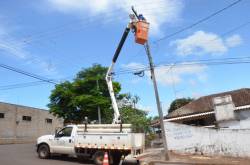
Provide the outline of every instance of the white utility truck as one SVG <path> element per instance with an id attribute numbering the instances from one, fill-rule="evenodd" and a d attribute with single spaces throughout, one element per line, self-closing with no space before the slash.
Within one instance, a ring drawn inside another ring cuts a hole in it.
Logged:
<path id="1" fill-rule="evenodd" d="M 139 18 L 137 14 L 133 9 L 134 13 L 130 15 L 131 21 L 126 28 L 123 34 L 119 44 L 113 57 L 111 66 L 109 68 L 106 75 L 106 79 L 114 111 L 114 118 L 112 124 L 88 124 L 88 123 L 77 125 L 69 125 L 56 132 L 54 135 L 48 135 L 42 136 L 37 139 L 37 148 L 38 156 L 43 159 L 48 158 L 51 154 L 72 155 L 82 159 L 86 158 L 94 160 L 95 164 L 99 165 L 102 164 L 104 153 L 107 152 L 109 156 L 110 162 L 115 165 L 119 164 L 121 157 L 125 157 L 125 163 L 128 159 L 136 161 L 135 156 L 143 153 L 145 144 L 144 133 L 132 133 L 131 124 L 123 124 L 120 115 L 113 89 L 112 78 L 112 71 L 115 63 L 119 55 L 121 49 L 131 29 L 135 34 L 135 41 L 140 44 L 144 44 L 147 40 L 148 24 L 143 17 Z"/>
<path id="2" fill-rule="evenodd" d="M 144 149 L 144 134 L 140 133 L 131 133 L 131 124 L 124 124 L 121 126 L 118 124 L 85 124 L 83 125 L 69 125 L 65 127 L 60 130 L 54 135 L 48 135 L 42 136 L 37 139 L 37 151 L 40 158 L 44 159 L 49 158 L 50 154 L 54 154 L 71 155 L 75 156 L 81 159 L 93 159 L 96 165 L 102 164 L 104 152 L 108 152 L 109 154 L 110 162 L 114 164 L 119 164 L 121 156 L 125 156 L 130 155 L 130 159 L 137 155 L 142 153 Z"/>

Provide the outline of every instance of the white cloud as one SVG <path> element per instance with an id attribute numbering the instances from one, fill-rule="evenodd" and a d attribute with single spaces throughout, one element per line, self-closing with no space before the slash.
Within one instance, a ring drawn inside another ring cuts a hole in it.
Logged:
<path id="1" fill-rule="evenodd" d="M 122 67 L 126 69 L 133 69 L 139 71 L 145 68 L 146 66 L 140 63 L 132 62 L 128 64 L 123 64 Z"/>
<path id="2" fill-rule="evenodd" d="M 155 68 L 155 72 L 157 80 L 157 82 L 161 84 L 162 85 L 167 85 L 178 84 L 182 82 L 183 82 L 183 76 L 189 75 L 194 76 L 195 76 L 198 81 L 205 81 L 204 77 L 206 77 L 204 71 L 205 71 L 207 67 L 205 65 L 185 63 L 181 63 L 181 64 L 169 66 L 163 66 L 157 67 Z M 146 67 L 145 65 L 138 63 L 130 63 L 126 65 L 123 65 L 123 68 L 130 69 L 132 69 L 136 71 L 140 71 L 141 69 Z M 149 71 L 145 71 L 147 72 L 145 73 L 148 78 L 150 78 L 151 75 Z"/>
<path id="3" fill-rule="evenodd" d="M 157 68 L 156 69 L 156 74 L 158 82 L 164 85 L 178 84 L 182 82 L 183 81 L 182 76 L 188 75 L 192 75 L 198 77 L 199 77 L 203 74 L 205 74 L 204 72 L 206 68 L 206 66 L 202 65 L 190 65 L 187 63 L 182 63 L 182 64 L 175 66 L 164 66 Z"/>
<path id="4" fill-rule="evenodd" d="M 20 44 L 20 43 L 16 41 L 16 40 L 11 37 L 10 36 L 8 32 L 5 27 L 0 26 L 0 51 L 3 51 L 15 56 L 19 58 L 25 58 L 27 53 L 25 52 L 23 48 Z"/>
<path id="5" fill-rule="evenodd" d="M 120 16 L 124 17 L 123 20 L 128 20 L 128 17 L 125 16 L 131 13 L 131 6 L 133 5 L 139 13 L 143 13 L 146 18 L 150 22 L 151 30 L 155 34 L 160 31 L 161 25 L 165 23 L 174 23 L 178 20 L 183 7 L 182 0 L 178 1 L 167 0 L 161 1 L 163 0 L 128 0 L 124 1 L 116 0 L 92 0 L 91 2 L 88 0 L 47 0 L 47 1 L 51 7 L 60 12 L 67 13 L 74 13 L 74 14 L 86 17 L 86 15 L 91 15 L 91 16 L 95 15 L 102 14 L 104 23 L 107 17 L 111 17 L 113 19 L 119 19 Z"/>
<path id="6" fill-rule="evenodd" d="M 100 12 L 101 12 L 108 9 L 108 5 L 115 5 L 116 3 L 115 1 L 101 0 L 92 0 L 91 3 L 87 0 L 48 0 L 49 3 L 56 9 L 63 12 L 81 12 L 85 10 L 92 13 L 93 14 Z"/>
<path id="7" fill-rule="evenodd" d="M 234 35 L 229 37 L 225 40 L 227 46 L 230 47 L 234 47 L 241 44 L 242 42 L 242 38 L 238 35 Z"/>
<path id="8" fill-rule="evenodd" d="M 139 105 L 136 105 L 136 109 L 137 108 L 144 111 L 148 113 L 152 111 L 152 107 L 150 106 L 146 106 L 141 104 L 137 104 Z"/>
<path id="9" fill-rule="evenodd" d="M 45 74 L 50 75 L 54 75 L 57 73 L 55 68 L 52 64 L 47 62 L 43 60 L 39 57 L 32 54 L 28 51 L 25 45 L 23 42 L 15 38 L 7 29 L 7 28 L 2 25 L 0 27 L 0 52 L 5 52 L 0 54 L 3 55 L 7 55 L 11 57 L 25 61 L 26 64 L 30 64 L 34 66 L 32 67 L 37 67 L 42 70 Z"/>
<path id="10" fill-rule="evenodd" d="M 8 42 L 4 39 L 2 39 L 4 40 L 0 39 L 0 50 L 1 50 L 15 56 L 19 58 L 25 58 L 27 53 L 20 47 L 15 47 L 10 45 L 15 45 L 16 42 L 14 41 Z"/>
<path id="11" fill-rule="evenodd" d="M 230 47 L 234 47 L 240 44 L 241 42 L 241 37 L 238 35 L 234 35 L 228 38 L 224 39 L 213 33 L 210 33 L 202 31 L 198 31 L 185 38 L 176 40 L 170 43 L 171 46 L 176 46 L 176 53 L 179 55 L 194 55 L 213 54 L 223 54 L 227 52 L 229 48 Z"/>

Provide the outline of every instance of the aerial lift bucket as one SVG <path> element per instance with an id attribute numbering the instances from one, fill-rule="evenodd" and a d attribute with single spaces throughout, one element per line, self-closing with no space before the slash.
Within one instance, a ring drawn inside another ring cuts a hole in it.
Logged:
<path id="1" fill-rule="evenodd" d="M 136 21 L 135 28 L 136 26 L 135 37 L 135 41 L 136 43 L 144 45 L 144 43 L 148 41 L 148 35 L 149 27 L 149 23 L 145 21 L 141 20 L 140 19 L 137 23 Z"/>

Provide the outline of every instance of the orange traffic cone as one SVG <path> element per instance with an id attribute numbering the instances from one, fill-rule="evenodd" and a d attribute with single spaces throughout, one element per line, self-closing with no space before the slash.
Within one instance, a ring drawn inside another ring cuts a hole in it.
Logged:
<path id="1" fill-rule="evenodd" d="M 109 153 L 105 152 L 103 161 L 103 165 L 109 165 L 109 161 L 108 154 Z"/>

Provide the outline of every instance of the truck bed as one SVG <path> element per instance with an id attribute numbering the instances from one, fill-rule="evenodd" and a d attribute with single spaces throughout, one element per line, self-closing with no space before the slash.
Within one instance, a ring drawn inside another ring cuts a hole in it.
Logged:
<path id="1" fill-rule="evenodd" d="M 118 124 L 103 124 L 99 125 L 95 124 L 96 125 L 87 125 L 87 129 L 86 130 L 86 125 L 79 125 L 78 128 L 77 135 L 75 143 L 75 147 L 80 148 L 112 149 L 115 150 L 131 150 L 144 149 L 144 143 L 145 139 L 143 133 L 131 133 L 131 125 L 125 125 L 124 123 L 123 128 L 121 133 L 120 130 L 120 125 Z"/>

